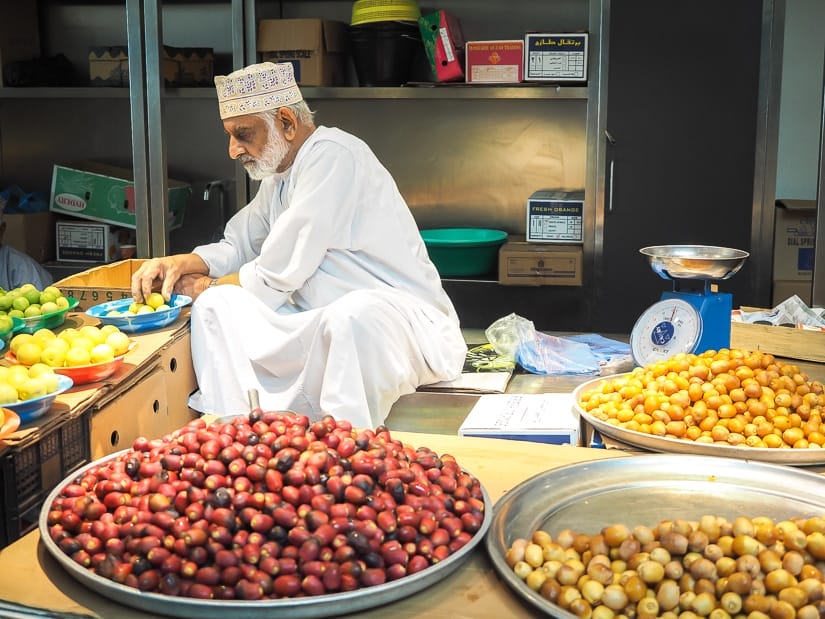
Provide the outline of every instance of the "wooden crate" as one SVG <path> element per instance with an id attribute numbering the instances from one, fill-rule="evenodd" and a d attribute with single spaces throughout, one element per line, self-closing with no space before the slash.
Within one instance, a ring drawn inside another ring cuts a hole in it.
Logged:
<path id="1" fill-rule="evenodd" d="M 765 352 L 777 356 L 816 362 L 825 363 L 825 331 L 820 331 L 779 326 L 746 323 L 731 321 L 731 348 L 735 348 Z M 756 308 L 741 308 L 747 311 L 757 311 Z"/>

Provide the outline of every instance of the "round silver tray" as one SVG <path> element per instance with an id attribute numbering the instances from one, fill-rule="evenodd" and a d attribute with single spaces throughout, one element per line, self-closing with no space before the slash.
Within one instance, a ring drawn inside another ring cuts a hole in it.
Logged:
<path id="1" fill-rule="evenodd" d="M 601 377 L 581 384 L 573 391 L 574 407 L 578 415 L 602 434 L 632 446 L 657 452 L 715 456 L 735 458 L 798 466 L 825 465 L 825 449 L 802 449 L 758 448 L 718 444 L 698 443 L 693 441 L 653 435 L 616 426 L 605 422 L 584 411 L 578 403 L 582 392 L 593 388 L 601 382 L 623 377 L 626 373 Z"/>
<path id="2" fill-rule="evenodd" d="M 721 516 L 731 520 L 738 516 L 764 516 L 778 520 L 796 516 L 825 516 L 825 478 L 809 471 L 767 463 L 738 461 L 728 458 L 674 454 L 652 454 L 590 461 L 561 467 L 541 473 L 523 482 L 505 494 L 495 505 L 493 521 L 486 538 L 485 544 L 495 570 L 513 591 L 535 607 L 550 615 L 567 619 L 577 619 L 575 615 L 546 600 L 517 577 L 504 559 L 506 551 L 516 538 L 530 538 L 535 531 L 541 529 L 553 535 L 566 528 L 592 535 L 609 525 L 619 523 L 652 526 L 666 519 L 698 520 L 703 515 Z"/>
<path id="3" fill-rule="evenodd" d="M 730 278 L 740 270 L 749 255 L 747 251 L 723 247 L 699 245 L 660 245 L 646 247 L 639 250 L 647 259 L 654 272 L 664 279 L 699 279 L 722 280 Z"/>
<path id="4" fill-rule="evenodd" d="M 49 508 L 65 485 L 90 469 L 118 456 L 124 452 L 119 452 L 95 461 L 74 472 L 55 487 L 43 503 L 38 523 L 41 539 L 47 550 L 69 574 L 86 587 L 116 602 L 151 613 L 188 619 L 223 619 L 234 616 L 246 619 L 271 619 L 275 617 L 288 617 L 294 619 L 333 617 L 345 612 L 352 613 L 397 601 L 422 590 L 444 579 L 459 567 L 482 540 L 492 521 L 492 504 L 486 489 L 482 488 L 486 511 L 481 527 L 464 547 L 447 558 L 419 572 L 384 584 L 346 592 L 298 598 L 252 601 L 228 600 L 202 600 L 141 591 L 104 578 L 77 564 L 59 548 L 49 535 L 47 521 Z"/>

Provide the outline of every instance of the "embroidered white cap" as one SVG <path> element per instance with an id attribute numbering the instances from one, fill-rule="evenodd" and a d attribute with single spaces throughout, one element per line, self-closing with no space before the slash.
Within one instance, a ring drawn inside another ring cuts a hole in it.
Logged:
<path id="1" fill-rule="evenodd" d="M 279 63 L 264 62 L 259 64 L 255 64 L 233 72 L 225 76 L 215 76 L 215 82 L 221 119 L 266 111 L 293 104 L 303 99 L 294 77 L 293 65 L 289 62 Z"/>

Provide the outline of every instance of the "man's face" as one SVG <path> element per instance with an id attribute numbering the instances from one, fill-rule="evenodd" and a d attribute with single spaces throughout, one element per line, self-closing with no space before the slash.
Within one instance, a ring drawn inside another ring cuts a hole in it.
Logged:
<path id="1" fill-rule="evenodd" d="M 256 115 L 248 115 L 225 119 L 223 123 L 225 130 L 230 137 L 229 154 L 232 159 L 237 159 L 243 164 L 246 171 L 253 180 L 259 180 L 278 173 L 280 166 L 290 149 L 290 144 L 285 138 L 278 122 L 269 115 L 264 119 Z"/>

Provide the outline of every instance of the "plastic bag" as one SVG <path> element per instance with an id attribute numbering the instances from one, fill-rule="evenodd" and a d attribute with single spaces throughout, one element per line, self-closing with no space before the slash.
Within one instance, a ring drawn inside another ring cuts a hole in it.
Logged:
<path id="1" fill-rule="evenodd" d="M 600 370 L 599 362 L 588 344 L 576 342 L 536 331 L 533 322 L 513 313 L 494 322 L 485 332 L 486 337 L 500 355 L 510 358 L 517 362 L 526 370 L 532 373 L 545 375 L 556 374 L 598 374 Z"/>

